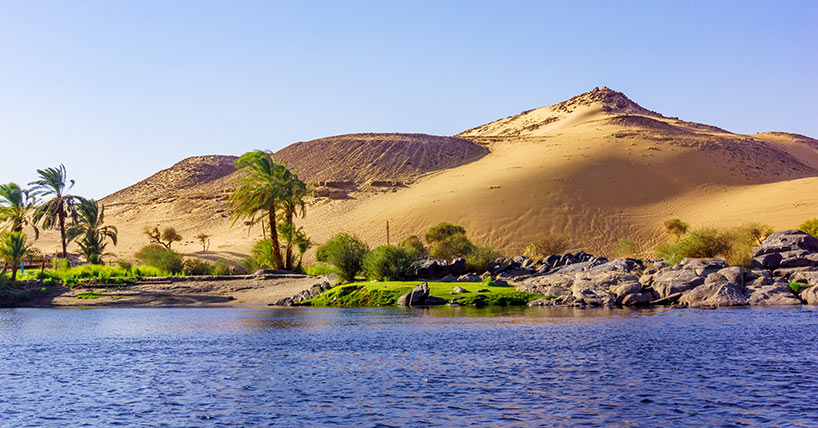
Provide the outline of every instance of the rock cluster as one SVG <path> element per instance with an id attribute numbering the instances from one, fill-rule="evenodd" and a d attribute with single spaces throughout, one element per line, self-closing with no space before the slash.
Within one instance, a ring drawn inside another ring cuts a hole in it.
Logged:
<path id="1" fill-rule="evenodd" d="M 281 299 L 269 306 L 293 306 L 305 301 L 309 300 L 317 296 L 323 292 L 332 288 L 332 284 L 328 281 L 322 281 L 303 291 L 294 296 Z"/>
<path id="2" fill-rule="evenodd" d="M 799 231 L 789 230 L 772 234 L 755 251 L 751 269 L 747 270 L 741 267 L 731 267 L 722 259 L 684 259 L 679 265 L 669 266 L 661 261 L 648 264 L 640 260 L 624 259 L 605 261 L 591 258 L 587 261 L 562 266 L 536 275 L 517 276 L 512 279 L 518 290 L 543 294 L 543 298 L 529 303 L 533 305 L 605 306 L 619 305 L 628 306 L 673 304 L 691 307 L 715 307 L 720 306 L 818 304 L 818 274 L 818 239 Z M 791 281 L 803 284 L 796 287 L 790 287 Z"/>
<path id="3" fill-rule="evenodd" d="M 427 283 L 423 282 L 414 287 L 412 291 L 400 296 L 397 301 L 397 306 L 404 306 L 408 307 L 415 306 L 429 306 L 442 305 L 448 302 L 444 299 L 428 295 L 430 291 Z"/>

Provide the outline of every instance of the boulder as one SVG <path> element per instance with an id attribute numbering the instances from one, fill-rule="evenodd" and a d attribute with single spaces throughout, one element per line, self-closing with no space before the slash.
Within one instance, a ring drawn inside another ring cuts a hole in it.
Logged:
<path id="1" fill-rule="evenodd" d="M 774 283 L 762 285 L 748 285 L 746 291 L 747 300 L 749 305 L 794 305 L 801 304 L 801 300 L 793 293 L 786 281 L 779 280 Z"/>
<path id="2" fill-rule="evenodd" d="M 535 273 L 534 271 L 530 271 L 526 269 L 520 268 L 512 268 L 502 272 L 497 275 L 497 278 L 508 280 L 513 280 L 518 278 L 527 276 L 531 275 Z"/>
<path id="3" fill-rule="evenodd" d="M 466 266 L 466 260 L 463 258 L 454 258 L 448 265 L 448 269 L 450 274 L 456 277 L 464 273 Z"/>
<path id="4" fill-rule="evenodd" d="M 799 296 L 802 301 L 809 305 L 818 305 L 818 286 L 811 286 L 800 289 Z"/>
<path id="5" fill-rule="evenodd" d="M 704 284 L 684 293 L 679 300 L 679 303 L 691 307 L 705 307 L 728 306 L 747 305 L 747 299 L 737 285 L 727 281 L 719 281 Z"/>
<path id="6" fill-rule="evenodd" d="M 468 290 L 458 286 L 452 287 L 453 293 L 468 293 Z"/>
<path id="7" fill-rule="evenodd" d="M 554 306 L 556 303 L 557 299 L 553 297 L 545 297 L 547 298 L 543 298 L 537 299 L 532 301 L 527 304 L 529 306 Z"/>
<path id="8" fill-rule="evenodd" d="M 457 282 L 481 282 L 482 280 L 481 276 L 476 275 L 478 274 L 473 273 L 470 273 L 461 275 L 457 278 Z"/>
<path id="9" fill-rule="evenodd" d="M 571 288 L 572 294 L 576 301 L 591 306 L 610 306 L 614 304 L 615 295 L 609 291 L 611 284 L 607 282 L 607 275 L 605 274 L 590 276 L 578 274 Z"/>
<path id="10" fill-rule="evenodd" d="M 731 267 L 723 268 L 717 272 L 728 281 L 740 287 L 744 286 L 745 269 L 741 267 L 736 267 L 735 266 Z"/>
<path id="11" fill-rule="evenodd" d="M 696 259 L 688 258 L 683 260 L 680 264 L 661 269 L 649 278 L 649 285 L 642 281 L 642 285 L 651 287 L 657 294 L 659 299 L 667 298 L 671 295 L 691 290 L 705 283 L 705 279 L 709 274 L 717 272 L 728 267 L 727 262 L 720 259 Z"/>
<path id="12" fill-rule="evenodd" d="M 428 296 L 430 297 L 425 298 L 423 302 L 424 307 L 425 306 L 429 306 L 444 305 L 448 303 L 448 301 L 442 298 L 433 296 Z"/>
<path id="13" fill-rule="evenodd" d="M 515 288 L 519 291 L 535 293 L 541 294 L 545 296 L 556 297 L 566 296 L 572 294 L 569 288 L 558 286 L 553 285 L 535 286 L 528 286 L 522 285 Z"/>
<path id="14" fill-rule="evenodd" d="M 802 250 L 810 253 L 814 253 L 818 252 L 818 239 L 806 233 L 799 230 L 786 230 L 773 233 L 767 237 L 761 245 L 757 247 L 753 255 L 754 258 L 771 253 L 782 253 L 792 251 Z"/>
<path id="15" fill-rule="evenodd" d="M 782 260 L 782 256 L 778 253 L 767 253 L 754 258 L 751 267 L 754 269 L 766 269 L 773 270 L 779 267 Z"/>
<path id="16" fill-rule="evenodd" d="M 449 274 L 439 279 L 439 282 L 456 282 L 457 280 L 458 279 L 450 274 Z"/>
<path id="17" fill-rule="evenodd" d="M 416 306 L 423 305 L 427 297 L 429 297 L 429 288 L 427 283 L 423 282 L 414 287 L 412 291 L 403 295 L 398 298 L 397 305 L 400 306 Z"/>
<path id="18" fill-rule="evenodd" d="M 650 304 L 654 298 L 653 294 L 650 292 L 638 292 L 636 293 L 624 295 L 619 303 L 625 306 L 638 306 Z"/>
<path id="19" fill-rule="evenodd" d="M 812 286 L 818 285 L 818 271 L 808 270 L 793 273 L 790 277 L 790 281 L 805 284 Z"/>

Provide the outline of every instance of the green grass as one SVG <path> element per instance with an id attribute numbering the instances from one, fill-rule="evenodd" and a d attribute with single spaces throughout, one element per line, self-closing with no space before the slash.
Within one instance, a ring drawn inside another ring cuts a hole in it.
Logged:
<path id="1" fill-rule="evenodd" d="M 332 266 L 321 264 L 315 264 L 317 265 L 307 266 L 304 270 L 307 275 L 319 276 L 337 273 L 336 272 L 335 268 Z"/>
<path id="2" fill-rule="evenodd" d="M 56 269 L 48 269 L 44 271 L 36 270 L 27 270 L 25 274 L 17 276 L 21 280 L 29 280 L 33 279 L 42 281 L 44 285 L 61 284 L 67 286 L 72 286 L 81 283 L 126 284 L 133 283 L 138 277 L 167 276 L 168 274 L 154 267 L 148 266 L 138 266 L 128 269 L 118 266 L 94 265 L 83 265 L 75 267 Z"/>
<path id="3" fill-rule="evenodd" d="M 367 282 L 360 281 L 335 287 L 310 300 L 306 304 L 314 306 L 353 307 L 394 306 L 401 295 L 411 291 L 420 281 L 405 281 Z M 511 287 L 488 286 L 483 283 L 458 283 L 428 282 L 430 289 L 430 296 L 439 297 L 450 301 L 455 299 L 460 303 L 465 305 L 486 306 L 500 306 L 523 305 L 542 296 L 538 294 L 520 292 Z M 453 293 L 452 289 L 455 285 L 466 289 L 469 293 Z M 487 288 L 488 292 L 479 293 L 475 291 Z"/>
<path id="4" fill-rule="evenodd" d="M 78 299 L 96 299 L 102 297 L 102 296 L 96 293 L 92 292 L 82 292 L 84 293 L 80 293 L 75 297 Z"/>
<path id="5" fill-rule="evenodd" d="M 803 283 L 795 282 L 791 282 L 790 281 L 789 286 L 792 291 L 797 294 L 799 293 L 801 289 L 808 287 L 810 286 L 808 285 Z"/>

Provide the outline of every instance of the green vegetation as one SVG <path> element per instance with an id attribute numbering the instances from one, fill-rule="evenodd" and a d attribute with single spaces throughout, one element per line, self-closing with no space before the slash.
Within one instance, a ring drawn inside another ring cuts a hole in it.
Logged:
<path id="1" fill-rule="evenodd" d="M 41 196 L 47 199 L 45 203 L 37 208 L 33 216 L 33 223 L 40 224 L 43 229 L 52 229 L 56 228 L 60 230 L 62 249 L 62 257 L 67 259 L 66 219 L 74 215 L 73 207 L 76 201 L 76 196 L 65 194 L 74 184 L 74 180 L 68 181 L 65 166 L 61 165 L 57 168 L 48 168 L 44 170 L 36 170 L 41 179 L 32 182 L 32 193 L 36 198 Z"/>
<path id="2" fill-rule="evenodd" d="M 108 226 L 104 225 L 104 206 L 100 206 L 94 199 L 85 199 L 80 197 L 75 207 L 75 211 L 78 215 L 74 223 L 66 232 L 68 242 L 79 238 L 77 243 L 87 262 L 93 264 L 101 264 L 103 252 L 107 246 L 106 240 L 110 240 L 115 246 L 117 243 L 118 232 L 115 226 Z"/>
<path id="3" fill-rule="evenodd" d="M 306 235 L 293 225 L 295 216 L 305 216 L 305 205 L 304 200 L 308 194 L 308 186 L 287 168 L 286 164 L 276 162 L 272 153 L 259 150 L 243 154 L 235 164 L 240 173 L 235 181 L 237 187 L 228 200 L 228 205 L 232 212 L 234 223 L 240 219 L 248 219 L 251 225 L 262 221 L 266 217 L 268 221 L 271 254 L 274 268 L 292 270 L 294 265 L 293 247 L 305 246 L 304 251 L 308 248 Z M 282 257 L 282 247 L 279 237 L 283 237 L 285 253 Z"/>
<path id="4" fill-rule="evenodd" d="M 85 292 L 77 294 L 76 298 L 79 299 L 85 299 L 83 300 L 92 299 L 96 299 L 102 297 L 102 296 L 96 293 L 92 292 Z"/>
<path id="5" fill-rule="evenodd" d="M 797 294 L 801 291 L 800 290 L 804 288 L 809 287 L 809 285 L 803 283 L 795 282 L 789 282 L 789 286 L 792 291 L 796 294 Z"/>
<path id="6" fill-rule="evenodd" d="M 422 256 L 426 255 L 427 253 L 426 249 L 422 243 L 419 237 L 415 235 L 410 235 L 401 242 L 398 246 L 408 249 L 412 249 Z"/>
<path id="7" fill-rule="evenodd" d="M 26 234 L 21 232 L 5 232 L 0 235 L 0 258 L 11 266 L 12 273 L 10 278 L 12 282 L 16 281 L 18 271 L 21 261 L 30 253 L 30 247 L 27 242 Z"/>
<path id="8" fill-rule="evenodd" d="M 183 255 L 159 245 L 153 244 L 144 247 L 134 256 L 143 263 L 157 268 L 172 274 L 176 274 L 182 272 L 184 268 L 183 259 Z"/>
<path id="9" fill-rule="evenodd" d="M 414 277 L 413 264 L 422 256 L 417 250 L 411 247 L 404 247 L 389 245 L 381 245 L 365 255 L 363 260 L 362 267 L 368 279 L 383 281 L 406 280 Z"/>
<path id="10" fill-rule="evenodd" d="M 639 256 L 641 252 L 639 244 L 633 239 L 629 238 L 623 238 L 618 241 L 615 246 L 614 251 L 614 255 L 617 257 L 635 257 Z"/>
<path id="11" fill-rule="evenodd" d="M 382 306 L 394 306 L 401 295 L 411 291 L 419 282 L 415 281 L 396 281 L 392 282 L 357 282 L 346 285 L 334 287 L 311 300 L 306 303 L 313 306 L 353 307 Z M 523 305 L 542 296 L 538 294 L 520 292 L 510 287 L 487 286 L 482 283 L 456 283 L 428 282 L 430 289 L 430 296 L 443 298 L 450 301 L 454 299 L 459 303 L 466 305 L 486 306 L 493 305 Z M 469 292 L 458 294 L 452 291 L 453 286 L 460 286 Z M 488 288 L 489 292 L 479 293 L 475 291 Z"/>
<path id="12" fill-rule="evenodd" d="M 799 230 L 800 230 L 814 237 L 818 237 L 818 218 L 812 219 L 807 220 L 799 226 Z"/>
<path id="13" fill-rule="evenodd" d="M 223 276 L 231 274 L 231 268 L 229 264 L 223 260 L 219 260 L 213 263 L 207 262 L 207 261 L 195 258 L 188 258 L 183 260 L 183 274 L 192 276 L 209 275 L 214 275 Z"/>
<path id="14" fill-rule="evenodd" d="M 304 270 L 307 275 L 319 276 L 332 274 L 336 274 L 337 272 L 335 268 L 331 266 L 322 264 L 315 264 L 317 265 L 307 266 Z"/>
<path id="15" fill-rule="evenodd" d="M 467 266 L 467 270 L 479 273 L 486 272 L 493 261 L 501 256 L 492 246 L 479 245 L 475 245 L 470 253 L 466 256 Z"/>
<path id="16" fill-rule="evenodd" d="M 678 218 L 673 218 L 665 221 L 663 225 L 666 232 L 672 235 L 676 236 L 677 240 L 687 233 L 689 225 Z"/>
<path id="17" fill-rule="evenodd" d="M 467 238 L 465 230 L 462 226 L 455 225 L 443 222 L 429 229 L 424 237 L 430 246 L 430 256 L 434 258 L 445 259 L 450 259 L 458 257 L 465 257 L 473 251 L 475 247 Z"/>
<path id="18" fill-rule="evenodd" d="M 206 253 L 209 249 L 210 243 L 210 238 L 212 235 L 207 234 L 203 232 L 202 232 L 195 236 L 195 237 L 199 242 L 202 246 L 202 251 Z"/>
<path id="19" fill-rule="evenodd" d="M 547 257 L 551 255 L 563 254 L 569 249 L 571 242 L 567 236 L 560 234 L 548 234 L 533 242 L 526 247 L 525 254 L 528 257 L 532 259 L 539 259 Z"/>
<path id="20" fill-rule="evenodd" d="M 35 235 L 35 239 L 39 237 L 39 230 L 33 220 L 33 214 L 36 210 L 36 199 L 29 190 L 23 189 L 15 183 L 0 185 L 0 222 L 6 222 L 10 232 L 22 232 L 24 226 L 29 226 L 33 228 Z"/>
<path id="21" fill-rule="evenodd" d="M 167 250 L 171 250 L 172 243 L 180 241 L 184 238 L 172 227 L 166 227 L 160 232 L 158 227 L 150 228 L 146 226 L 143 232 L 148 238 L 150 243 L 160 245 Z"/>
<path id="22" fill-rule="evenodd" d="M 364 257 L 369 250 L 368 245 L 355 236 L 347 233 L 340 233 L 335 235 L 332 239 L 317 249 L 316 258 L 319 262 L 323 262 L 331 264 L 337 269 L 337 273 L 340 279 L 347 282 L 354 280 L 355 276 L 362 270 Z"/>
<path id="23" fill-rule="evenodd" d="M 754 223 L 746 225 L 725 231 L 709 228 L 694 230 L 679 236 L 675 242 L 660 244 L 656 250 L 657 256 L 665 259 L 668 263 L 675 264 L 688 257 L 697 258 L 724 257 L 731 265 L 749 267 L 752 260 L 752 250 L 769 235 L 771 229 L 766 226 Z"/>

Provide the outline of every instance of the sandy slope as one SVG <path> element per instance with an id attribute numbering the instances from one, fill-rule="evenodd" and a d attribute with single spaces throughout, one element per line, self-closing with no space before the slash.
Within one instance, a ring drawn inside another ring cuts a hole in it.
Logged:
<path id="1" fill-rule="evenodd" d="M 345 200 L 314 199 L 309 204 L 308 217 L 300 222 L 317 243 L 340 231 L 351 231 L 375 245 L 386 242 L 385 223 L 390 220 L 393 243 L 409 234 L 418 234 L 441 220 L 463 224 L 476 241 L 492 244 L 508 252 L 518 252 L 529 242 L 547 232 L 565 233 L 573 238 L 575 246 L 598 253 L 608 253 L 619 238 L 636 237 L 649 249 L 661 238 L 660 223 L 669 216 L 679 216 L 696 225 L 730 226 L 749 221 L 764 222 L 777 229 L 797 226 L 804 219 L 818 216 L 818 150 L 818 141 L 800 135 L 779 133 L 740 135 L 707 125 L 686 122 L 647 110 L 617 92 L 601 88 L 552 106 L 532 110 L 463 132 L 458 137 L 488 148 L 490 152 L 481 158 L 470 152 L 458 152 L 455 145 L 445 158 L 458 160 L 452 168 L 404 172 L 408 185 L 390 188 L 369 188 L 362 185 Z M 221 256 L 238 259 L 262 233 L 257 229 L 248 231 L 241 223 L 232 228 L 224 204 L 230 177 L 217 173 L 202 174 L 213 179 L 175 191 L 163 190 L 165 196 L 140 199 L 138 191 L 128 191 L 129 202 L 109 197 L 109 220 L 120 228 L 122 244 L 115 251 L 128 256 L 144 244 L 143 225 L 174 225 L 188 238 L 203 230 L 213 235 L 210 257 Z M 373 170 L 371 158 L 379 158 L 377 169 L 382 176 L 388 169 L 390 159 L 407 160 L 400 144 L 379 145 L 370 141 L 365 150 L 377 152 L 356 156 L 364 164 L 346 163 L 357 171 Z M 345 145 L 317 145 L 298 159 L 313 159 L 326 173 L 328 159 L 320 162 L 322 150 L 337 157 Z M 189 238 L 178 249 L 192 253 L 202 249 Z M 378 177 L 359 174 L 352 177 L 359 182 Z"/>

